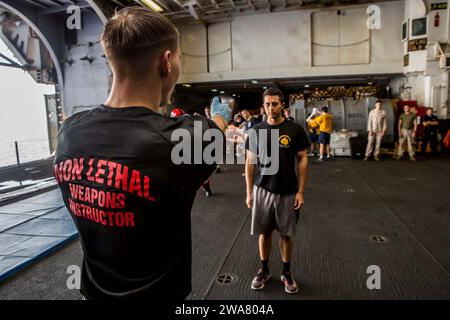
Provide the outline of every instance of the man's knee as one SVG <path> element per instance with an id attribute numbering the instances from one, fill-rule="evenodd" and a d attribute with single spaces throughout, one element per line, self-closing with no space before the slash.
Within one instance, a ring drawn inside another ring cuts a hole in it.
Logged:
<path id="1" fill-rule="evenodd" d="M 271 240 L 272 234 L 272 232 L 267 232 L 269 233 L 264 233 L 260 234 L 260 238 L 264 241 L 268 241 Z"/>

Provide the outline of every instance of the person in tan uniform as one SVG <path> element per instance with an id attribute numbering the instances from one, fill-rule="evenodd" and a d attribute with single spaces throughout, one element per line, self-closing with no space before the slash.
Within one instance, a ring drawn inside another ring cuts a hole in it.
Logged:
<path id="1" fill-rule="evenodd" d="M 384 135 L 385 135 L 387 128 L 387 116 L 386 111 L 382 109 L 382 101 L 378 100 L 375 104 L 375 109 L 370 112 L 369 115 L 367 131 L 368 131 L 368 142 L 364 161 L 368 161 L 373 152 L 375 161 L 380 161 L 379 157 L 381 144 Z"/>

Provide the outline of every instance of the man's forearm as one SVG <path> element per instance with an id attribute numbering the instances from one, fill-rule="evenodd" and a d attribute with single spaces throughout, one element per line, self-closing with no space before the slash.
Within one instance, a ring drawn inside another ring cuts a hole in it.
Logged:
<path id="1" fill-rule="evenodd" d="M 299 186 L 298 191 L 300 193 L 304 193 L 305 186 L 307 178 L 308 160 L 306 154 L 301 157 L 300 161 L 298 161 L 298 170 L 299 174 L 298 181 Z"/>
<path id="2" fill-rule="evenodd" d="M 212 119 L 216 124 L 219 128 L 220 130 L 225 131 L 225 128 L 226 130 L 228 124 L 227 122 L 221 115 L 217 114 L 213 116 Z"/>
<path id="3" fill-rule="evenodd" d="M 246 183 L 247 193 L 251 193 L 253 192 L 254 172 L 255 168 L 255 164 L 250 163 L 250 159 L 249 161 L 250 156 L 248 154 L 247 157 L 245 168 L 245 175 Z"/>

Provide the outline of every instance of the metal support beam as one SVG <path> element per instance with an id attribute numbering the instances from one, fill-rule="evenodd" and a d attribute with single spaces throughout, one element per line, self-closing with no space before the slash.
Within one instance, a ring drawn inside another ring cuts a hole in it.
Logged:
<path id="1" fill-rule="evenodd" d="M 195 8 L 194 5 L 196 5 L 198 6 L 199 4 L 197 0 L 189 0 L 182 2 L 180 1 L 182 0 L 174 0 L 176 3 L 184 9 L 188 11 L 192 17 L 193 17 L 197 20 L 200 20 L 200 18 L 199 14 Z"/>
<path id="2" fill-rule="evenodd" d="M 219 9 L 219 6 L 216 0 L 209 0 L 212 2 L 216 9 Z"/>
<path id="3" fill-rule="evenodd" d="M 39 11 L 43 14 L 49 14 L 66 12 L 67 10 L 72 4 L 68 5 L 53 8 L 45 9 L 41 11 Z M 77 6 L 81 9 L 87 9 L 92 7 L 88 4 L 78 4 Z"/>
<path id="4" fill-rule="evenodd" d="M 0 66 L 3 66 L 17 68 L 23 69 L 23 66 L 17 63 L 6 56 L 4 54 L 0 53 L 0 58 L 5 60 L 8 62 L 0 62 Z"/>
<path id="5" fill-rule="evenodd" d="M 5 7 L 6 9 L 19 17 L 29 25 L 37 35 L 46 48 L 53 62 L 57 78 L 57 87 L 60 91 L 64 86 L 64 80 L 62 68 L 60 61 L 62 61 L 64 56 L 64 36 L 63 31 L 60 27 L 57 20 L 51 19 L 47 16 L 42 17 L 36 9 L 36 7 L 25 2 L 14 0 L 0 0 L 0 6 Z M 62 105 L 64 101 L 64 97 L 61 95 Z"/>
<path id="6" fill-rule="evenodd" d="M 26 2 L 38 7 L 43 8 L 47 8 L 51 7 L 49 5 L 45 5 L 39 2 L 36 2 L 32 0 L 23 0 Z"/>

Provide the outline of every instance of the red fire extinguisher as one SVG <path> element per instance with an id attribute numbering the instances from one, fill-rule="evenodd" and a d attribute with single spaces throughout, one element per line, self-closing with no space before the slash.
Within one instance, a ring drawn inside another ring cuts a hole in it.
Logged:
<path id="1" fill-rule="evenodd" d="M 440 16 L 438 12 L 437 12 L 434 19 L 434 27 L 439 27 L 440 21 Z"/>

